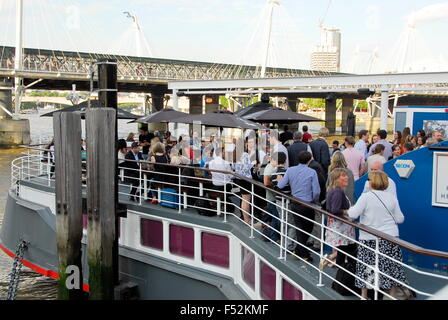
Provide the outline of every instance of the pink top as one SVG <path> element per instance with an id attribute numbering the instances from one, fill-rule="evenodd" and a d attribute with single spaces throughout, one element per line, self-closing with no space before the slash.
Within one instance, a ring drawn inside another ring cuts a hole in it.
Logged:
<path id="1" fill-rule="evenodd" d="M 365 163 L 364 155 L 358 150 L 354 148 L 347 148 L 342 152 L 347 163 L 349 169 L 353 172 L 355 182 L 359 178 L 361 174 L 363 174 Z"/>

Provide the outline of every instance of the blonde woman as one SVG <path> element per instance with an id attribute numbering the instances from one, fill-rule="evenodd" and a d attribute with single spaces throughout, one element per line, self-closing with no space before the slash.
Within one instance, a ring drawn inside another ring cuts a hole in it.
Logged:
<path id="1" fill-rule="evenodd" d="M 356 204 L 348 210 L 344 210 L 344 214 L 348 215 L 352 219 L 360 218 L 360 223 L 394 237 L 399 237 L 399 232 L 398 225 L 404 221 L 404 216 L 400 209 L 398 201 L 395 195 L 385 191 L 389 185 L 388 176 L 384 172 L 378 171 L 373 171 L 369 173 L 369 192 L 361 194 Z M 412 293 L 406 288 L 403 288 L 397 281 L 407 284 L 407 279 L 403 267 L 397 261 L 402 262 L 402 253 L 399 246 L 383 239 L 378 239 L 379 248 L 377 248 L 382 255 L 378 256 L 379 278 L 379 286 L 381 290 L 388 291 L 390 295 L 395 296 L 400 287 L 408 296 Z M 372 285 L 375 277 L 374 271 L 374 267 L 376 260 L 375 249 L 377 238 L 369 233 L 360 230 L 359 237 L 360 244 L 358 248 L 357 259 L 362 262 L 358 261 L 356 267 L 356 286 L 361 289 L 363 298 L 367 298 L 367 288 Z"/>
<path id="2" fill-rule="evenodd" d="M 339 220 L 329 217 L 327 225 L 329 229 L 326 230 L 325 238 L 326 243 L 343 251 L 339 252 L 335 249 L 333 249 L 333 253 L 328 257 L 332 261 L 335 257 L 337 266 L 343 266 L 345 262 L 346 258 L 345 252 L 353 256 L 356 252 L 356 246 L 353 240 L 355 237 L 355 228 Z M 326 210 L 336 216 L 343 216 L 343 211 L 350 208 L 351 202 L 345 194 L 343 189 L 348 186 L 349 178 L 346 169 L 340 168 L 335 168 L 330 174 L 329 179 L 331 182 L 327 188 L 326 205 Z M 328 264 L 328 260 L 324 260 L 321 265 L 321 268 L 327 264 Z M 330 231 L 332 230 L 337 232 Z"/>
<path id="3" fill-rule="evenodd" d="M 331 159 L 331 161 L 329 169 L 330 174 L 333 170 L 338 168 L 345 169 L 349 179 L 348 184 L 344 189 L 344 192 L 352 204 L 353 202 L 354 204 L 354 178 L 353 174 L 351 170 L 347 168 L 347 163 L 343 154 L 341 151 L 335 151 Z M 326 187 L 328 188 L 331 183 L 331 177 L 329 176 L 327 180 Z"/>
<path id="4" fill-rule="evenodd" d="M 344 194 L 346 195 L 350 202 L 350 203 L 354 203 L 354 178 L 353 174 L 351 170 L 347 168 L 347 163 L 343 154 L 341 151 L 335 151 L 331 159 L 329 170 L 329 175 L 326 184 L 327 189 L 333 184 L 331 172 L 337 169 L 341 169 L 345 170 L 348 180 L 347 186 L 343 187 Z M 332 261 L 336 261 L 337 254 L 337 250 L 333 249 L 333 253 L 327 257 Z M 323 263 L 323 266 L 333 267 L 333 265 L 327 261 Z"/>

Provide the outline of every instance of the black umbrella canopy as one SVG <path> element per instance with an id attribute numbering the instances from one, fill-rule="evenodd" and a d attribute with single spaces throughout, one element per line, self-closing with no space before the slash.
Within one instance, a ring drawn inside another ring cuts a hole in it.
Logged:
<path id="1" fill-rule="evenodd" d="M 274 108 L 272 104 L 269 103 L 269 97 L 267 94 L 263 94 L 260 101 L 248 106 L 248 107 L 242 109 L 237 111 L 235 114 L 241 117 L 245 117 L 246 116 L 257 112 L 264 111 Z"/>
<path id="2" fill-rule="evenodd" d="M 177 111 L 171 108 L 166 108 L 154 113 L 140 118 L 136 120 L 129 122 L 148 123 L 155 123 L 172 122 L 171 120 L 182 117 L 189 116 L 189 114 L 183 112 Z"/>
<path id="3" fill-rule="evenodd" d="M 85 112 L 87 108 L 87 101 L 85 101 L 77 105 L 71 106 L 58 110 L 43 114 L 41 117 L 52 117 L 55 112 L 77 112 L 81 114 L 81 118 L 84 119 L 85 117 Z M 117 111 L 117 118 L 120 119 L 126 119 L 130 120 L 139 118 L 140 117 L 131 113 L 118 108 Z M 99 107 L 100 104 L 98 100 L 92 100 L 91 103 L 91 107 Z"/>
<path id="4" fill-rule="evenodd" d="M 257 124 L 251 121 L 242 118 L 229 111 L 218 110 L 213 112 L 204 114 L 190 115 L 170 120 L 170 122 L 175 123 L 195 124 L 197 123 L 202 125 L 209 126 L 227 128 L 254 129 L 252 130 L 266 130 L 267 128 L 263 126 Z"/>
<path id="5" fill-rule="evenodd" d="M 274 123 L 287 124 L 289 123 L 322 121 L 321 119 L 294 112 L 288 110 L 284 110 L 278 107 L 267 110 L 261 111 L 244 116 L 242 117 L 252 121 L 268 123 Z"/>

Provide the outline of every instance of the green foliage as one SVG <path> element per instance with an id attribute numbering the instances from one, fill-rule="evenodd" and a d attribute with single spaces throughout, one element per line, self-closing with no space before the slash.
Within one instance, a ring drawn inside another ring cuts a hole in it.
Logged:
<path id="1" fill-rule="evenodd" d="M 48 97 L 65 97 L 70 93 L 68 92 L 63 92 L 61 93 L 57 91 L 32 91 L 27 93 L 29 96 Z"/>
<path id="2" fill-rule="evenodd" d="M 138 103 L 122 103 L 117 105 L 119 106 L 118 107 L 122 109 L 129 109 L 136 108 L 140 106 Z"/>
<path id="3" fill-rule="evenodd" d="M 325 109 L 325 100 L 320 98 L 303 98 L 305 99 L 301 99 L 305 105 L 309 108 L 316 108 Z"/>

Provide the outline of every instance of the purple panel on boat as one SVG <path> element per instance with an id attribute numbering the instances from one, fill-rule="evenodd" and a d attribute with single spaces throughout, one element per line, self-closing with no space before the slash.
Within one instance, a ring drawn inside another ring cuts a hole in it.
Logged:
<path id="1" fill-rule="evenodd" d="M 229 268 L 229 241 L 228 237 L 204 232 L 202 235 L 202 260 L 203 262 L 215 265 L 222 267 Z"/>
<path id="2" fill-rule="evenodd" d="M 86 229 L 87 229 L 87 215 L 85 214 L 82 215 L 83 224 L 83 228 Z"/>
<path id="3" fill-rule="evenodd" d="M 183 256 L 190 258 L 194 258 L 194 229 L 181 226 L 170 225 L 170 231 L 169 235 L 170 243 L 169 245 L 171 253 Z"/>
<path id="4" fill-rule="evenodd" d="M 303 300 L 303 293 L 294 286 L 292 285 L 287 281 L 283 279 L 282 284 L 283 282 L 283 290 L 282 299 L 285 300 Z"/>
<path id="5" fill-rule="evenodd" d="M 143 219 L 143 217 L 140 221 L 141 235 L 141 245 L 161 250 L 163 250 L 163 225 L 161 221 L 159 221 L 148 219 Z"/>
<path id="6" fill-rule="evenodd" d="M 260 262 L 260 294 L 263 299 L 270 300 L 275 300 L 276 296 L 276 275 L 275 271 L 266 264 L 261 261 Z"/>
<path id="7" fill-rule="evenodd" d="M 255 257 L 253 253 L 249 250 L 244 247 L 242 247 L 242 266 L 241 264 L 242 272 L 242 277 L 245 283 L 251 287 L 253 290 L 255 287 Z"/>

